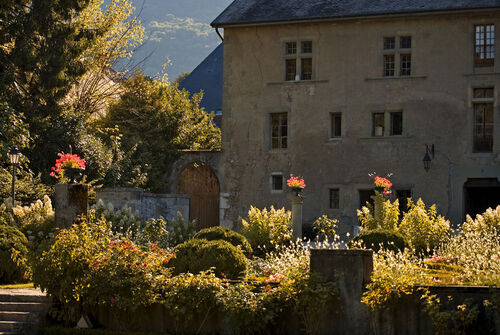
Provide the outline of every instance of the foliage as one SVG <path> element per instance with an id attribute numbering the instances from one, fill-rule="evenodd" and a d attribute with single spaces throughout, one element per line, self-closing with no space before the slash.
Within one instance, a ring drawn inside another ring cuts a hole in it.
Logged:
<path id="1" fill-rule="evenodd" d="M 420 284 L 427 284 L 430 279 L 422 269 L 422 261 L 407 249 L 402 252 L 397 252 L 382 250 L 377 253 L 374 258 L 374 270 L 371 279 L 371 283 L 367 285 L 367 289 L 363 295 L 362 302 L 367 305 L 370 309 L 382 308 L 386 307 L 393 301 L 404 295 L 408 295 L 413 294 L 415 285 Z"/>
<path id="2" fill-rule="evenodd" d="M 318 235 L 318 237 L 323 238 L 327 240 L 336 236 L 336 230 L 338 222 L 339 221 L 335 219 L 331 219 L 326 215 L 322 215 L 322 216 L 318 218 L 314 221 L 313 226 L 314 229 Z"/>
<path id="3" fill-rule="evenodd" d="M 429 315 L 432 321 L 433 325 L 434 334 L 439 335 L 454 334 L 463 335 L 469 334 L 468 327 L 474 323 L 477 319 L 479 314 L 478 306 L 472 303 L 472 299 L 465 299 L 464 303 L 454 307 L 450 306 L 452 302 L 452 297 L 448 297 L 448 301 L 444 303 L 435 295 L 431 295 L 427 289 L 421 297 L 424 306 L 423 310 Z"/>
<path id="4" fill-rule="evenodd" d="M 356 235 L 349 243 L 349 247 L 358 247 L 371 249 L 377 252 L 381 249 L 396 251 L 403 251 L 407 246 L 406 242 L 402 235 L 397 232 L 391 230 L 387 230 L 378 228 L 378 229 L 367 230 L 363 230 L 360 234 Z"/>
<path id="5" fill-rule="evenodd" d="M 196 275 L 189 273 L 182 273 L 165 281 L 162 291 L 162 297 L 161 301 L 167 308 L 177 322 L 179 327 L 189 334 L 198 334 L 202 330 L 206 323 L 214 313 L 222 307 L 218 296 L 223 289 L 222 280 L 218 278 L 211 271 L 206 271 Z"/>
<path id="6" fill-rule="evenodd" d="M 14 282 L 26 280 L 29 275 L 28 272 L 28 268 L 26 263 L 27 251 L 27 240 L 23 233 L 14 227 L 1 224 L 0 227 L 0 283 L 14 283 Z"/>
<path id="7" fill-rule="evenodd" d="M 261 210 L 255 207 L 251 206 L 247 219 L 241 219 L 241 232 L 247 239 L 251 245 L 253 250 L 256 255 L 263 255 L 267 250 L 272 251 L 276 246 L 288 241 L 292 238 L 291 215 L 291 211 L 285 211 L 284 208 L 276 210 L 272 205 L 269 211 L 265 208 Z"/>
<path id="8" fill-rule="evenodd" d="M 408 211 L 404 214 L 398 230 L 405 238 L 416 253 L 430 253 L 442 243 L 451 235 L 450 224 L 443 216 L 437 214 L 436 207 L 437 206 L 433 205 L 427 209 L 423 201 L 420 199 L 415 203 L 408 199 Z"/>
<path id="9" fill-rule="evenodd" d="M 81 293 L 85 298 L 86 303 L 91 305 L 98 304 L 107 305 L 121 309 L 134 308 L 138 306 L 151 304 L 156 300 L 159 287 L 159 278 L 168 277 L 170 270 L 167 265 L 172 255 L 162 249 L 152 246 L 146 250 L 143 250 L 127 240 L 110 241 L 110 245 L 91 259 L 91 265 L 84 277 L 84 285 Z"/>
<path id="10" fill-rule="evenodd" d="M 474 220 L 467 214 L 466 221 L 462 226 L 462 231 L 466 232 L 473 231 L 484 232 L 485 234 L 489 234 L 496 231 L 496 234 L 500 234 L 500 205 L 495 208 L 496 209 L 489 208 L 482 214 L 478 214 Z"/>
<path id="11" fill-rule="evenodd" d="M 126 237 L 130 239 L 134 239 L 137 236 L 141 223 L 138 211 L 134 213 L 130 207 L 126 206 L 119 210 L 115 210 L 112 203 L 105 204 L 101 199 L 92 207 L 92 210 L 98 218 L 102 217 L 107 222 L 111 223 L 111 230 L 115 236 L 115 238 Z"/>
<path id="12" fill-rule="evenodd" d="M 177 220 L 172 220 L 168 229 L 169 233 L 168 238 L 168 243 L 170 247 L 173 247 L 191 239 L 194 235 L 196 231 L 196 221 L 191 221 L 185 222 L 184 218 L 179 211 L 177 214 Z"/>
<path id="13" fill-rule="evenodd" d="M 86 284 L 86 275 L 90 273 L 94 258 L 109 247 L 111 234 L 110 224 L 103 219 L 95 219 L 91 216 L 88 221 L 83 220 L 69 229 L 61 230 L 55 239 L 54 243 L 48 251 L 43 253 L 41 257 L 33 261 L 32 266 L 34 284 L 62 303 L 65 309 L 64 314 L 69 319 L 75 319 L 82 310 L 86 299 L 84 295 Z"/>
<path id="14" fill-rule="evenodd" d="M 150 333 L 125 332 L 100 329 L 82 329 L 72 328 L 50 327 L 47 327 L 38 329 L 38 335 L 154 335 Z"/>
<path id="15" fill-rule="evenodd" d="M 386 200 L 384 196 L 377 192 L 374 198 L 374 206 L 368 203 L 359 210 L 357 210 L 357 215 L 362 225 L 363 229 L 375 229 L 380 228 L 388 230 L 396 230 L 397 228 L 399 217 L 399 202 L 397 199 L 393 202 Z"/>
<path id="16" fill-rule="evenodd" d="M 68 95 L 67 99 L 76 110 L 89 116 L 96 116 L 103 113 L 105 109 L 120 93 L 120 81 L 129 74 L 130 69 L 128 68 L 125 60 L 130 58 L 133 52 L 143 41 L 144 28 L 138 19 L 133 13 L 135 9 L 130 0 L 113 0 L 106 3 L 105 10 L 102 11 L 104 0 L 90 0 L 89 5 L 80 14 L 77 19 L 80 25 L 103 33 L 95 37 L 92 44 L 85 51 L 85 61 L 87 68 L 87 72 L 72 89 Z"/>
<path id="17" fill-rule="evenodd" d="M 5 161 L 11 148 L 15 146 L 22 150 L 24 148 L 29 144 L 30 136 L 28 126 L 22 113 L 18 113 L 7 104 L 0 99 L 0 161 Z"/>
<path id="18" fill-rule="evenodd" d="M 173 84 L 180 86 L 184 81 L 190 74 L 190 72 L 182 72 L 173 80 Z"/>
<path id="19" fill-rule="evenodd" d="M 442 267 L 445 273 L 441 273 L 441 277 L 449 277 L 453 284 L 500 286 L 500 237 L 493 227 L 487 230 L 477 229 L 466 229 L 461 231 L 457 236 L 453 236 L 448 243 L 436 250 L 436 254 L 443 259 L 451 260 L 449 265 Z M 445 278 L 437 278 L 441 280 Z"/>
<path id="20" fill-rule="evenodd" d="M 26 205 L 34 202 L 39 199 L 42 199 L 46 195 L 50 195 L 53 191 L 53 189 L 48 187 L 42 183 L 40 174 L 36 175 L 22 167 L 16 169 L 15 194 L 16 204 Z M 4 199 L 11 198 L 12 176 L 11 170 L 0 167 L 0 199 Z"/>
<path id="21" fill-rule="evenodd" d="M 118 101 L 111 105 L 105 118 L 100 123 L 100 127 L 107 128 L 118 127 L 122 135 L 122 149 L 126 152 L 135 147 L 135 151 L 130 158 L 133 166 L 140 165 L 147 178 L 143 186 L 154 191 L 160 191 L 164 186 L 163 177 L 169 170 L 171 166 L 180 156 L 180 149 L 207 149 L 211 150 L 220 148 L 220 130 L 215 127 L 212 122 L 212 115 L 199 108 L 200 95 L 195 95 L 191 99 L 188 92 L 180 90 L 175 86 L 163 80 L 152 80 L 141 74 L 137 74 L 123 82 L 123 91 Z M 131 178 L 131 176 L 122 176 L 121 183 Z"/>
<path id="22" fill-rule="evenodd" d="M 214 273 L 218 276 L 233 279 L 246 278 L 248 262 L 242 251 L 228 242 L 222 240 L 210 241 L 199 239 L 191 239 L 179 245 L 175 249 L 175 256 L 169 264 L 174 268 L 174 274 L 189 272 L 194 274 L 214 268 Z"/>
<path id="23" fill-rule="evenodd" d="M 226 227 L 215 226 L 217 227 L 206 228 L 201 230 L 195 234 L 193 238 L 199 239 L 212 240 L 224 240 L 232 244 L 233 246 L 241 248 L 244 254 L 249 258 L 252 254 L 252 249 L 250 244 L 246 238 L 242 235 Z"/>

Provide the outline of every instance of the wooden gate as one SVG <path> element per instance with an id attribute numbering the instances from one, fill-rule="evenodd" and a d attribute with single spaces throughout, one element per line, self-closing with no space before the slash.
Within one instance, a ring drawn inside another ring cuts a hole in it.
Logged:
<path id="1" fill-rule="evenodd" d="M 217 177 L 209 167 L 202 163 L 194 163 L 184 168 L 178 179 L 178 193 L 190 195 L 190 206 L 189 210 L 190 214 L 189 220 L 196 220 L 198 230 L 205 228 L 219 225 L 219 183 Z"/>

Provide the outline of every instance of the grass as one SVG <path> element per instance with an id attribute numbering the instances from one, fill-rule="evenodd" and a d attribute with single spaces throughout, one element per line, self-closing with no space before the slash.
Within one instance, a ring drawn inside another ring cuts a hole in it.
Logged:
<path id="1" fill-rule="evenodd" d="M 34 288 L 33 283 L 26 283 L 22 284 L 12 284 L 0 285 L 0 289 L 17 289 L 30 288 Z"/>

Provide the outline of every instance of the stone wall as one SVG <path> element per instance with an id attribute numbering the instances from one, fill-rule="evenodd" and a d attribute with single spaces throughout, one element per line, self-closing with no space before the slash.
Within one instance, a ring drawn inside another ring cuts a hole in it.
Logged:
<path id="1" fill-rule="evenodd" d="M 135 188 L 103 188 L 96 191 L 96 199 L 101 200 L 105 203 L 112 203 L 115 209 L 120 209 L 126 206 L 132 209 L 133 212 L 137 211 L 143 220 L 162 217 L 169 221 L 177 218 L 177 212 L 180 212 L 185 219 L 189 219 L 189 196 L 178 194 L 157 194 L 145 193 L 143 189 Z"/>

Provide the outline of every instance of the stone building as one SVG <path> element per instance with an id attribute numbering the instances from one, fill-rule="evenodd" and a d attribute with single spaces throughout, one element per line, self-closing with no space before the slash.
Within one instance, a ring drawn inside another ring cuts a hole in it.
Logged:
<path id="1" fill-rule="evenodd" d="M 375 172 L 379 175 L 391 173 L 396 195 L 401 199 L 421 197 L 427 204 L 437 203 L 438 210 L 456 224 L 462 221 L 466 213 L 476 213 L 500 203 L 500 116 L 499 112 L 500 64 L 495 55 L 500 17 L 500 0 L 394 0 L 236 0 L 211 23 L 214 28 L 224 30 L 223 107 L 223 148 L 215 174 L 220 184 L 221 222 L 227 225 L 244 215 L 250 206 L 291 206 L 285 180 L 291 174 L 303 176 L 307 184 L 304 194 L 304 222 L 311 222 L 322 213 L 339 218 L 347 231 L 357 225 L 356 211 L 370 196 L 373 184 L 367 173 Z M 431 159 L 428 171 L 424 168 L 424 155 Z"/>

